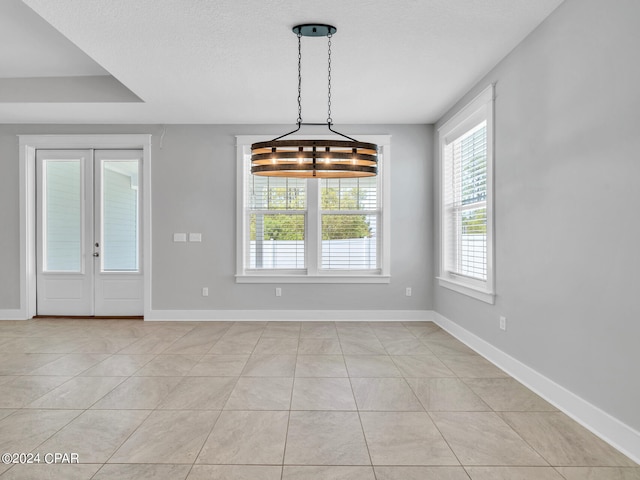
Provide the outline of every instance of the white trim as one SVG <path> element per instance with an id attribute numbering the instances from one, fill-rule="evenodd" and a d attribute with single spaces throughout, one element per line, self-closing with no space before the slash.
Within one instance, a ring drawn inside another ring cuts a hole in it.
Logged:
<path id="1" fill-rule="evenodd" d="M 378 193 L 381 197 L 382 205 L 382 221 L 380 226 L 382 246 L 380 254 L 382 255 L 380 266 L 382 275 L 390 277 L 391 273 L 391 182 L 391 134 L 382 138 L 387 140 L 383 142 L 375 137 L 367 137 L 370 143 L 375 143 L 382 145 L 383 163 L 378 167 L 382 172 L 382 187 Z"/>
<path id="2" fill-rule="evenodd" d="M 430 310 L 153 310 L 145 320 L 169 321 L 182 321 L 199 320 L 220 321 L 224 320 L 239 321 L 364 321 L 432 321 L 434 312 Z"/>
<path id="3" fill-rule="evenodd" d="M 482 288 L 477 288 L 468 283 L 457 282 L 452 279 L 440 277 L 436 277 L 439 282 L 439 286 L 452 290 L 493 305 L 495 301 L 495 294 Z"/>
<path id="4" fill-rule="evenodd" d="M 323 284 L 349 284 L 362 283 L 367 284 L 390 283 L 391 279 L 390 276 L 378 275 L 305 275 L 300 274 L 292 275 L 278 275 L 251 274 L 247 275 L 236 275 L 236 283 L 294 283 L 298 284 L 302 283 Z"/>
<path id="5" fill-rule="evenodd" d="M 21 309 L 0 309 L 0 321 L 9 320 L 26 320 Z"/>
<path id="6" fill-rule="evenodd" d="M 253 273 L 245 271 L 246 246 L 244 241 L 246 228 L 245 215 L 246 165 L 245 156 L 251 152 L 247 150 L 253 143 L 270 140 L 274 136 L 258 135 L 236 135 L 236 272 L 236 283 L 390 283 L 391 249 L 390 245 L 391 235 L 390 228 L 391 204 L 390 200 L 391 152 L 391 135 L 358 135 L 359 140 L 376 144 L 380 147 L 383 160 L 379 167 L 381 174 L 378 195 L 380 195 L 382 218 L 378 228 L 380 247 L 377 254 L 381 257 L 379 274 L 373 273 L 358 275 L 351 271 L 341 274 L 336 271 L 328 273 L 318 271 L 317 263 L 319 259 L 307 259 L 307 268 L 291 275 L 283 273 L 273 275 L 262 273 Z M 333 133 L 323 135 L 290 135 L 290 139 L 307 139 L 316 140 L 338 138 Z M 316 215 L 309 215 L 310 207 L 304 212 L 307 216 L 307 245 L 316 241 L 317 235 L 308 235 L 309 224 L 314 221 L 320 222 Z M 319 256 L 319 248 L 315 249 Z M 308 198 L 314 197 L 310 193 Z"/>
<path id="7" fill-rule="evenodd" d="M 36 219 L 35 210 L 36 182 L 35 163 L 36 148 L 28 143 L 23 143 L 21 136 L 19 146 L 19 213 L 20 253 L 20 298 L 19 319 L 31 319 L 36 313 L 36 282 L 35 229 Z"/>
<path id="8" fill-rule="evenodd" d="M 629 426 L 528 366 L 438 313 L 433 311 L 435 323 L 462 342 L 556 407 L 583 426 L 637 463 L 640 463 L 640 433 Z"/>
<path id="9" fill-rule="evenodd" d="M 320 210 L 321 206 L 320 195 L 320 181 L 306 181 L 306 188 L 305 250 L 306 270 L 303 276 L 310 277 L 315 277 L 319 274 L 321 262 L 322 244 L 319 238 L 322 227 Z M 243 275 L 248 276 L 255 274 L 260 275 L 260 272 L 249 272 L 246 269 Z"/>
<path id="10" fill-rule="evenodd" d="M 151 134 L 90 134 L 88 135 L 19 135 L 19 156 L 20 260 L 20 306 L 18 310 L 20 319 L 31 319 L 36 313 L 36 290 L 35 203 L 35 157 L 36 149 L 143 149 L 143 246 L 144 296 L 144 316 L 151 312 L 151 281 L 152 277 L 151 222 Z"/>
<path id="11" fill-rule="evenodd" d="M 460 108 L 458 112 L 437 129 L 436 140 L 439 170 L 439 193 L 437 200 L 437 211 L 440 232 L 439 237 L 439 273 L 437 277 L 441 286 L 490 304 L 494 304 L 495 294 L 495 259 L 494 192 L 494 90 L 495 84 L 490 84 L 466 105 Z M 487 276 L 486 281 L 479 281 L 471 279 L 467 281 L 461 277 L 454 277 L 448 272 L 447 263 L 447 247 L 449 243 L 447 237 L 447 219 L 443 210 L 443 200 L 446 171 L 444 163 L 443 152 L 445 144 L 452 141 L 483 120 L 486 120 L 487 148 L 487 177 L 486 181 L 487 195 L 486 199 L 487 231 L 487 245 L 486 260 Z"/>
<path id="12" fill-rule="evenodd" d="M 464 106 L 459 109 L 457 113 L 444 123 L 437 128 L 438 132 L 445 130 L 452 129 L 452 126 L 467 121 L 477 110 L 482 108 L 483 105 L 494 100 L 494 90 L 495 84 L 491 84 L 479 93 L 470 101 Z"/>

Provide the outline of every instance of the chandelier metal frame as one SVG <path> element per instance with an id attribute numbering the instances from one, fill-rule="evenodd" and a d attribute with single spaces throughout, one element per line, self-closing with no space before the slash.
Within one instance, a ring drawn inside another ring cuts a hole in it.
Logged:
<path id="1" fill-rule="evenodd" d="M 360 142 L 333 129 L 333 120 L 331 114 L 331 38 L 337 31 L 335 26 L 323 24 L 300 24 L 292 29 L 298 39 L 298 116 L 296 120 L 297 128 L 270 141 L 258 142 L 251 145 L 251 173 L 260 176 L 330 178 L 353 178 L 373 176 L 377 175 L 378 145 L 371 143 Z M 327 119 L 325 123 L 304 123 L 302 119 L 302 88 L 301 63 L 302 57 L 301 42 L 302 36 L 311 37 L 327 36 L 328 40 L 328 102 Z M 329 131 L 347 140 L 282 140 L 283 138 L 296 133 L 305 125 L 326 125 Z"/>

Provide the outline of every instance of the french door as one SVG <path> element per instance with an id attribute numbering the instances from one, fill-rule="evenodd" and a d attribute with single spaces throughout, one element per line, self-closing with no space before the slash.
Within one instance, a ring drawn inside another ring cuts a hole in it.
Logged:
<path id="1" fill-rule="evenodd" d="M 99 316 L 143 315 L 143 282 L 141 238 L 142 213 L 141 194 L 142 150 L 37 150 L 36 155 L 37 197 L 37 315 Z"/>

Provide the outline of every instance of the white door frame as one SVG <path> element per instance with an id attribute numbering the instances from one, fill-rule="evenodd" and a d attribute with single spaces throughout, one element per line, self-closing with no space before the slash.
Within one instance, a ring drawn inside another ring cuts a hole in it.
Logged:
<path id="1" fill-rule="evenodd" d="M 18 318 L 29 319 L 36 315 L 36 160 L 36 149 L 143 149 L 143 235 L 144 309 L 144 318 L 149 317 L 151 310 L 151 259 L 152 255 L 151 244 L 151 134 L 90 134 L 88 135 L 19 135 L 19 167 L 20 247 L 20 307 L 17 313 Z"/>

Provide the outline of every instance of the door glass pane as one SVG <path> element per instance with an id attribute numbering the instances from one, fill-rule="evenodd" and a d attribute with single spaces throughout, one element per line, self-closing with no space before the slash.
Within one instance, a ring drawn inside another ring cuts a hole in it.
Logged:
<path id="1" fill-rule="evenodd" d="M 81 165 L 80 160 L 45 160 L 43 164 L 44 172 L 44 198 L 45 202 L 44 211 L 44 270 L 60 272 L 81 272 L 82 207 Z"/>
<path id="2" fill-rule="evenodd" d="M 139 160 L 104 160 L 102 164 L 102 240 L 101 251 L 103 272 L 118 271 L 137 272 L 139 268 L 139 230 L 138 219 L 139 197 L 138 193 L 139 177 Z"/>

